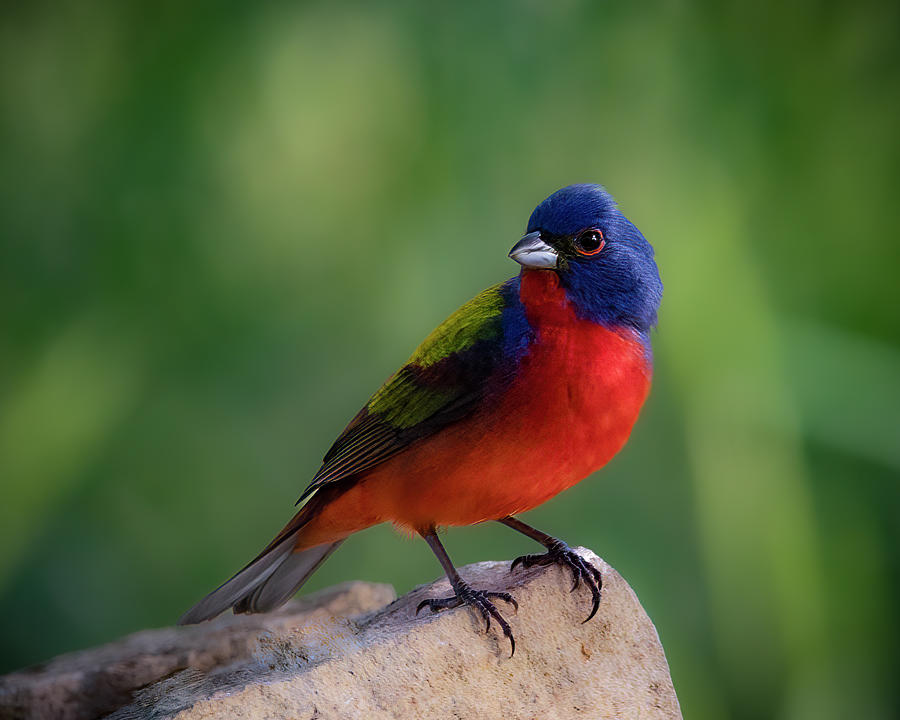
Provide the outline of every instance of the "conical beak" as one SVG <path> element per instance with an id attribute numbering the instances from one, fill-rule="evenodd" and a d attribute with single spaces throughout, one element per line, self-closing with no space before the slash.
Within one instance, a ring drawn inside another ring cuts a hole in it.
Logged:
<path id="1" fill-rule="evenodd" d="M 509 251 L 509 257 L 526 268 L 543 269 L 552 269 L 557 267 L 558 255 L 556 250 L 542 240 L 538 230 L 527 234 Z"/>

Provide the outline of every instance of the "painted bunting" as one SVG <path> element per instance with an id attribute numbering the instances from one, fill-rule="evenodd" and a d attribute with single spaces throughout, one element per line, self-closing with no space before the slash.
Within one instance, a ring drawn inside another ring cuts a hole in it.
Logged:
<path id="1" fill-rule="evenodd" d="M 648 393 L 653 368 L 649 332 L 655 326 L 662 290 L 653 248 L 600 185 L 586 184 L 564 187 L 540 203 L 529 218 L 527 230 L 508 255 L 522 266 L 519 275 L 483 291 L 439 325 L 354 417 L 324 457 L 323 464 L 300 498 L 301 509 L 253 561 L 182 616 L 181 625 L 211 619 L 229 607 L 236 613 L 268 612 L 286 602 L 349 534 L 385 521 L 422 536 L 440 561 L 455 594 L 425 601 L 418 607 L 437 611 L 466 604 L 479 610 L 489 629 L 492 617 L 516 650 L 512 631 L 492 600 L 499 599 L 518 607 L 510 594 L 474 589 L 460 577 L 438 537 L 438 528 L 496 520 L 543 544 L 548 552 L 516 558 L 511 567 L 559 563 L 573 572 L 575 588 L 583 582 L 593 595 L 588 621 L 598 610 L 602 579 L 599 572 L 563 543 L 513 517 L 541 504 L 606 464 L 624 445 Z"/>

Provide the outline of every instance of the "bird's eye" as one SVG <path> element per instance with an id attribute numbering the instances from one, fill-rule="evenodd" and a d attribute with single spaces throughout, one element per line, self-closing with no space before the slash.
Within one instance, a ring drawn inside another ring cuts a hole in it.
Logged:
<path id="1" fill-rule="evenodd" d="M 605 242 L 602 231 L 598 229 L 590 229 L 581 232 L 575 239 L 575 244 L 576 248 L 581 255 L 588 256 L 594 255 L 598 253 L 603 249 Z"/>

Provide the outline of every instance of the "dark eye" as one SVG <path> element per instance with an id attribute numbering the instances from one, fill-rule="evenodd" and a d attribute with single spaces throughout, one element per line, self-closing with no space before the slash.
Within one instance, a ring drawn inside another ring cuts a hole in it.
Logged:
<path id="1" fill-rule="evenodd" d="M 602 231 L 598 229 L 590 229 L 581 232 L 575 239 L 575 244 L 576 248 L 581 255 L 589 256 L 597 254 L 603 249 L 605 242 Z"/>

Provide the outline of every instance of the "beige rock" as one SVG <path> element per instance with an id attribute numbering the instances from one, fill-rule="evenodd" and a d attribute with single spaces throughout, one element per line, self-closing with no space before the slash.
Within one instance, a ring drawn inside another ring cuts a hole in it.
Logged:
<path id="1" fill-rule="evenodd" d="M 382 609 L 373 609 L 387 599 L 385 587 L 355 583 L 275 615 L 220 619 L 197 628 L 148 631 L 103 648 L 60 658 L 40 671 L 46 681 L 30 685 L 30 696 L 20 689 L 18 717 L 90 717 L 64 706 L 65 692 L 53 694 L 50 689 L 80 687 L 66 679 L 65 667 L 83 676 L 104 672 L 120 678 L 129 667 L 137 688 L 164 676 L 138 693 L 133 702 L 113 714 L 111 718 L 243 719 L 424 718 L 681 718 L 681 714 L 657 633 L 628 585 L 612 568 L 587 550 L 578 550 L 604 573 L 603 599 L 594 620 L 581 624 L 590 607 L 590 595 L 584 587 L 570 594 L 571 574 L 557 566 L 508 573 L 509 563 L 487 562 L 461 568 L 461 575 L 477 588 L 511 591 L 520 604 L 518 613 L 498 602 L 517 639 L 516 654 L 509 658 L 509 644 L 494 624 L 489 635 L 476 611 L 462 607 L 432 615 L 426 608 L 417 618 L 414 609 L 423 598 L 451 594 L 446 579 L 417 589 Z M 7 706 L 8 693 L 26 674 L 18 673 L 0 681 L 0 717 Z M 55 711 L 43 714 L 31 704 L 54 696 Z"/>
<path id="2" fill-rule="evenodd" d="M 0 677 L 0 718 L 84 720 L 104 715 L 131 702 L 134 691 L 179 671 L 190 668 L 204 672 L 249 661 L 259 651 L 261 638 L 283 634 L 307 622 L 320 623 L 336 616 L 351 616 L 382 608 L 397 596 L 389 585 L 358 582 L 351 582 L 294 600 L 275 613 L 250 616 L 222 616 L 212 623 L 182 628 L 175 627 L 142 631 L 97 648 L 62 655 L 44 664 Z"/>

